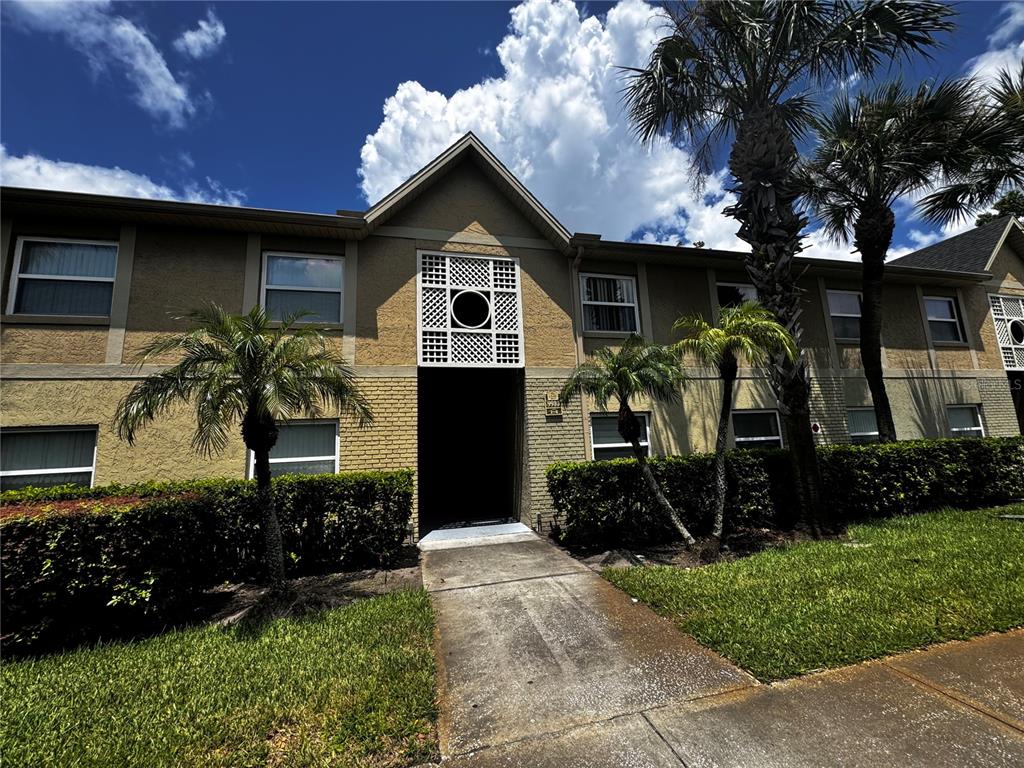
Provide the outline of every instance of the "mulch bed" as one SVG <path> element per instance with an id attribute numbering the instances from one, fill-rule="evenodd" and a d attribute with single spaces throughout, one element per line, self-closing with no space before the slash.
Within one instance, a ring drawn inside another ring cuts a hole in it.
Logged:
<path id="1" fill-rule="evenodd" d="M 417 548 L 407 545 L 389 567 L 302 577 L 288 581 L 285 593 L 279 596 L 270 595 L 266 587 L 253 584 L 226 584 L 207 592 L 197 606 L 193 621 L 199 623 L 214 622 L 224 625 L 267 620 L 289 616 L 299 616 L 345 606 L 364 598 L 377 596 L 404 589 L 416 589 L 423 586 Z"/>
<path id="2" fill-rule="evenodd" d="M 610 567 L 657 566 L 667 565 L 682 568 L 693 568 L 707 565 L 712 562 L 729 562 L 770 548 L 786 546 L 793 543 L 813 539 L 810 535 L 801 531 L 785 531 L 768 528 L 738 528 L 725 536 L 722 549 L 716 557 L 702 550 L 698 540 L 698 549 L 691 551 L 678 542 L 620 547 L 601 551 L 564 548 L 566 552 L 595 571 Z"/>

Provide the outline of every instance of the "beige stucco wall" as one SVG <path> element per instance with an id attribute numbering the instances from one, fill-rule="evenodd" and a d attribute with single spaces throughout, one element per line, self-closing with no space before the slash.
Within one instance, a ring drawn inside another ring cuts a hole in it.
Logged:
<path id="1" fill-rule="evenodd" d="M 99 326 L 33 324 L 23 325 L 4 323 L 1 342 L 3 362 L 8 363 L 55 363 L 102 364 L 105 360 L 108 330 L 107 324 Z"/>
<path id="2" fill-rule="evenodd" d="M 570 366 L 575 363 L 575 339 L 573 331 L 568 260 L 555 251 L 406 238 L 373 236 L 359 245 L 359 293 L 356 328 L 356 363 L 360 365 L 416 365 L 416 288 L 415 284 L 417 249 L 518 258 L 520 264 L 523 323 L 526 363 L 527 367 L 553 367 Z"/>
<path id="3" fill-rule="evenodd" d="M 180 480 L 204 477 L 243 477 L 245 470 L 245 451 L 240 437 L 233 439 L 227 450 L 211 459 L 196 456 L 189 447 L 194 427 L 194 411 L 185 407 L 175 409 L 165 417 L 140 431 L 135 446 L 120 441 L 111 423 L 118 403 L 135 382 L 124 380 L 13 380 L 7 379 L 0 390 L 0 409 L 3 427 L 26 426 L 71 426 L 94 425 L 98 427 L 95 484 L 139 482 L 149 480 Z"/>
<path id="4" fill-rule="evenodd" d="M 916 287 L 912 285 L 891 283 L 885 286 L 883 297 L 883 342 L 887 368 L 928 369 L 931 365 L 920 303 Z"/>
<path id="5" fill-rule="evenodd" d="M 398 212 L 387 223 L 390 227 L 398 226 L 437 229 L 457 232 L 466 231 L 480 234 L 535 238 L 543 237 L 523 214 L 472 161 L 464 160 L 452 169 L 428 190 Z"/>
<path id="6" fill-rule="evenodd" d="M 661 265 L 648 265 L 646 270 L 652 328 L 647 330 L 655 342 L 664 344 L 671 343 L 681 338 L 681 334 L 672 329 L 673 324 L 683 315 L 698 314 L 710 320 L 712 313 L 712 298 L 706 270 L 669 267 Z"/>
<path id="7" fill-rule="evenodd" d="M 94 325 L 43 323 L 23 323 L 15 318 L 5 318 L 0 335 L 3 361 L 7 363 L 103 363 L 105 359 L 109 324 L 105 319 Z M 4 220 L 5 228 L 10 227 L 10 237 L 7 250 L 3 255 L 3 281 L 0 307 L 6 312 L 13 267 L 13 259 L 19 237 L 34 236 L 119 241 L 120 229 L 116 224 L 87 221 L 56 221 L 48 219 Z"/>
<path id="8" fill-rule="evenodd" d="M 194 230 L 139 227 L 137 235 L 123 355 L 125 362 L 133 362 L 143 347 L 161 334 L 183 330 L 188 327 L 188 322 L 177 318 L 210 302 L 216 303 L 231 312 L 242 312 L 246 254 L 246 235 L 238 233 L 223 233 Z"/>

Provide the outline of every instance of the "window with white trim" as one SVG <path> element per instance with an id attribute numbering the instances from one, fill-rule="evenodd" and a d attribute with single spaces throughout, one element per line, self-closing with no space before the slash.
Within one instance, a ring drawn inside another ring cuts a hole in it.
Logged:
<path id="1" fill-rule="evenodd" d="M 278 252 L 264 252 L 263 304 L 271 320 L 280 321 L 299 312 L 308 312 L 299 322 L 306 323 L 318 323 L 341 324 L 343 316 L 344 258 L 339 256 L 303 254 Z"/>
<path id="2" fill-rule="evenodd" d="M 640 333 L 640 325 L 635 278 L 630 276 L 595 274 L 580 274 L 580 281 L 584 331 L 623 333 Z"/>
<path id="3" fill-rule="evenodd" d="M 876 415 L 873 407 L 860 407 L 847 409 L 848 431 L 851 442 L 855 444 L 861 444 L 879 442 L 879 431 L 877 425 Z"/>
<path id="4" fill-rule="evenodd" d="M 297 421 L 278 424 L 278 438 L 275 446 L 271 449 L 269 461 L 272 476 L 287 474 L 330 474 L 339 472 L 339 436 L 337 420 L 318 420 L 316 421 Z M 255 476 L 254 455 L 249 452 L 250 477 Z"/>
<path id="5" fill-rule="evenodd" d="M 924 301 L 928 323 L 933 342 L 963 342 L 964 339 L 955 300 L 949 297 L 933 297 L 925 296 Z"/>
<path id="6" fill-rule="evenodd" d="M 0 434 L 0 489 L 13 490 L 30 486 L 47 487 L 68 484 L 90 487 L 94 479 L 97 427 L 79 427 L 15 429 L 3 430 Z"/>
<path id="7" fill-rule="evenodd" d="M 116 242 L 46 238 L 22 237 L 17 239 L 10 294 L 7 310 L 9 314 L 106 317 L 110 315 L 116 269 L 118 246 Z"/>
<path id="8" fill-rule="evenodd" d="M 756 448 L 783 448 L 778 412 L 774 410 L 745 410 L 733 412 L 733 427 L 735 443 L 737 448 L 751 449 Z"/>
<path id="9" fill-rule="evenodd" d="M 835 338 L 845 340 L 860 340 L 861 293 L 851 291 L 828 290 L 827 297 L 831 321 Z"/>
<path id="10" fill-rule="evenodd" d="M 591 430 L 592 458 L 596 460 L 604 460 L 618 458 L 635 458 L 631 443 L 624 441 L 618 430 L 618 418 L 616 414 L 591 413 Z M 637 413 L 636 417 L 641 422 L 641 432 L 639 442 L 644 454 L 649 456 L 650 436 L 649 419 L 647 414 Z"/>
<path id="11" fill-rule="evenodd" d="M 757 294 L 756 289 L 752 284 L 740 283 L 723 283 L 719 282 L 716 286 L 718 304 L 720 308 L 725 307 L 737 307 L 746 302 L 757 300 Z"/>
<path id="12" fill-rule="evenodd" d="M 956 406 L 947 406 L 947 417 L 949 424 L 951 437 L 984 437 L 984 431 L 980 417 L 980 408 L 976 405 L 958 405 Z"/>

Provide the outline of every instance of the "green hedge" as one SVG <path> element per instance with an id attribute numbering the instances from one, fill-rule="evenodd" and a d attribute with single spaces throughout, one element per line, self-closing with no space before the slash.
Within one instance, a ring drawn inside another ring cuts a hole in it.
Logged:
<path id="1" fill-rule="evenodd" d="M 945 506 L 976 507 L 999 504 L 1024 496 L 1024 438 L 988 438 L 980 439 L 909 441 L 882 445 L 844 445 L 819 448 L 827 512 L 834 522 L 843 523 L 854 520 L 935 509 Z M 644 484 L 634 459 L 620 459 L 611 461 L 559 463 L 547 469 L 548 486 L 555 505 L 557 533 L 565 543 L 582 546 L 612 546 L 618 543 L 649 543 L 672 539 L 675 534 Z M 755 451 L 737 450 L 727 453 L 727 524 L 788 528 L 796 521 L 796 496 L 791 458 L 787 450 Z M 651 468 L 672 503 L 695 536 L 710 533 L 713 495 L 712 458 L 708 453 L 650 459 Z"/>
<path id="2" fill-rule="evenodd" d="M 83 489 L 64 488 L 14 491 L 4 494 L 4 505 L 31 503 L 36 514 L 11 516 L 0 522 L 2 581 L 0 609 L 4 644 L 8 649 L 53 647 L 145 630 L 186 619 L 203 591 L 226 581 L 248 581 L 259 576 L 262 547 L 253 481 L 207 480 L 190 483 L 151 484 Z M 396 556 L 407 533 L 412 503 L 412 474 L 411 470 L 312 476 L 285 476 L 274 479 L 276 506 L 281 524 L 288 574 L 297 576 L 385 564 Z M 81 508 L 68 511 L 47 503 L 77 498 L 85 500 Z"/>

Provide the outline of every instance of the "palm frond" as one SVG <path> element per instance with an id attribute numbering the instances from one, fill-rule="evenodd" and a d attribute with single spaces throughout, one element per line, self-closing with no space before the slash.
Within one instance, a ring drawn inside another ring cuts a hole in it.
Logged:
<path id="1" fill-rule="evenodd" d="M 321 330 L 302 321 L 309 313 L 298 313 L 277 324 L 271 322 L 264 309 L 256 306 L 245 315 L 234 316 L 215 305 L 207 305 L 186 316 L 192 327 L 181 333 L 160 337 L 145 348 L 139 362 L 174 353 L 179 360 L 164 371 L 142 380 L 121 400 L 114 419 L 119 436 L 132 443 L 139 429 L 165 414 L 175 404 L 193 403 L 195 410 L 196 426 L 192 441 L 193 450 L 208 455 L 222 450 L 228 446 L 231 427 L 252 415 L 252 422 L 272 425 L 283 419 L 321 416 L 327 407 L 363 427 L 371 424 L 374 416 L 349 364 L 331 349 Z"/>

